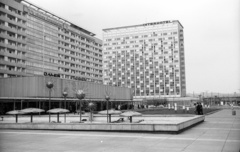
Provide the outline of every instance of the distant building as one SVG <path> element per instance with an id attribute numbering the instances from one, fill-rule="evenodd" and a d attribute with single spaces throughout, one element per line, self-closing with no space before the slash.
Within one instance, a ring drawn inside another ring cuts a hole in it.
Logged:
<path id="1" fill-rule="evenodd" d="M 115 86 L 125 86 L 133 89 L 134 99 L 176 97 L 182 97 L 186 95 L 185 63 L 184 50 L 184 44 L 183 27 L 179 21 L 176 20 L 172 21 L 166 21 L 142 24 L 138 25 L 120 27 L 103 29 L 103 71 L 104 84 Z"/>
<path id="2" fill-rule="evenodd" d="M 102 83 L 102 41 L 95 37 L 95 34 L 56 15 L 33 4 L 23 0 L 1 0 L 0 5 L 0 77 L 11 77 L 34 76 L 40 75 L 60 77 L 59 78 L 81 80 Z"/>

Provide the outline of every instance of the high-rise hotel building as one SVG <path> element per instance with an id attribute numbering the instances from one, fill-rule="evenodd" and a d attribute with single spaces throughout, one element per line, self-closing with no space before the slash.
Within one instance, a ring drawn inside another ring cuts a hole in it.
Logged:
<path id="1" fill-rule="evenodd" d="M 141 98 L 149 98 L 182 97 L 186 95 L 185 65 L 184 52 L 184 40 L 183 27 L 179 21 L 175 20 L 171 21 L 166 21 L 142 24 L 138 25 L 103 29 L 103 72 L 104 84 L 116 86 L 125 86 L 133 89 L 134 99 Z"/>
<path id="2" fill-rule="evenodd" d="M 62 78 L 83 80 L 102 83 L 102 41 L 95 37 L 95 34 L 75 24 L 29 2 L 24 0 L 1 0 L 0 3 L 0 77 L 15 77 L 40 75 L 61 77 Z"/>

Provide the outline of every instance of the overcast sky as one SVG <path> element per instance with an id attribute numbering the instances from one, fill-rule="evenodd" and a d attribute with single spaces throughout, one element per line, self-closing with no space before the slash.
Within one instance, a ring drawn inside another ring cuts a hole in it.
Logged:
<path id="1" fill-rule="evenodd" d="M 240 93 L 240 7 L 240 0 L 27 0 L 67 20 L 96 34 L 96 37 L 102 39 L 102 29 L 122 26 L 135 25 L 150 22 L 155 22 L 169 20 L 179 20 L 184 27 L 185 52 L 186 74 L 187 92 L 190 93 L 210 92 L 223 93 Z"/>

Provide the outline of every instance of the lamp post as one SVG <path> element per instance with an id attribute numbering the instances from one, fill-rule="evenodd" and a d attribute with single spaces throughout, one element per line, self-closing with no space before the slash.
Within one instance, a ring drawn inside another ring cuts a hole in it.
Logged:
<path id="1" fill-rule="evenodd" d="M 83 90 L 77 90 L 76 95 L 76 96 L 79 100 L 80 106 L 79 104 L 80 108 L 80 123 L 81 121 L 81 100 L 85 98 L 85 94 Z"/>
<path id="2" fill-rule="evenodd" d="M 64 98 L 65 103 L 64 104 L 66 110 L 66 98 L 68 94 L 65 90 L 62 94 Z M 64 121 L 66 124 L 66 112 L 64 115 Z"/>
<path id="3" fill-rule="evenodd" d="M 88 105 L 90 112 L 89 119 L 92 123 L 93 119 L 93 115 L 92 111 L 95 105 L 93 104 L 95 103 L 90 102 Z"/>
<path id="4" fill-rule="evenodd" d="M 48 81 L 46 85 L 49 90 L 49 110 L 51 109 L 51 90 L 53 87 L 53 83 L 50 81 Z M 49 111 L 49 123 L 50 121 L 51 123 L 51 115 Z"/>
<path id="5" fill-rule="evenodd" d="M 214 104 L 215 106 L 218 105 L 217 98 L 217 96 L 214 96 Z"/>
<path id="6" fill-rule="evenodd" d="M 105 98 L 107 102 L 107 124 L 109 122 L 108 113 L 108 103 L 110 99 L 111 98 L 107 95 L 106 94 Z"/>
<path id="7" fill-rule="evenodd" d="M 133 98 L 135 91 L 133 90 L 131 94 L 131 98 L 132 104 L 131 108 L 134 109 L 133 99 L 134 97 Z"/>

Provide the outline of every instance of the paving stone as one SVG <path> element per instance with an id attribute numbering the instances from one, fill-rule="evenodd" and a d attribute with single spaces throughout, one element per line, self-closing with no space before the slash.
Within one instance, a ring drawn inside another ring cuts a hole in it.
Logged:
<path id="1" fill-rule="evenodd" d="M 179 134 L 132 133 L 126 132 L 107 132 L 85 131 L 63 131 L 41 130 L 0 130 L 0 151 L 3 152 L 17 152 L 15 151 L 34 152 L 50 151 L 57 152 L 70 151 L 93 152 L 159 152 L 212 152 L 239 152 L 240 148 L 240 128 L 237 128 L 240 120 L 240 110 L 238 110 L 236 116 L 231 116 L 231 110 L 226 109 L 207 116 L 206 117 L 206 122 L 184 131 Z"/>

